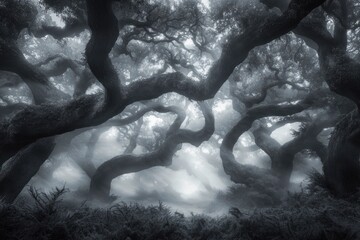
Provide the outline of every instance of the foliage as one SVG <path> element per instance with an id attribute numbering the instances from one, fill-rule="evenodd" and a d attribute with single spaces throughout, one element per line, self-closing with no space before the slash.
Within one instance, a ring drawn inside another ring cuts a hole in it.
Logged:
<path id="1" fill-rule="evenodd" d="M 232 205 L 240 208 L 269 207 L 276 206 L 280 204 L 284 194 L 283 192 L 277 188 L 275 190 L 274 186 L 267 185 L 266 183 L 261 183 L 256 186 L 251 187 L 243 186 L 245 185 L 236 184 L 232 186 L 225 192 L 220 192 L 218 195 L 218 200 L 228 205 Z"/>
<path id="2" fill-rule="evenodd" d="M 320 173 L 315 170 L 314 170 L 308 174 L 309 183 L 306 187 L 306 190 L 312 193 L 316 193 L 316 192 L 325 190 L 328 188 L 325 177 L 322 173 Z"/>
<path id="3" fill-rule="evenodd" d="M 319 188 L 315 192 L 305 191 L 295 194 L 289 194 L 287 200 L 277 207 L 271 207 L 255 210 L 248 214 L 236 208 L 231 208 L 228 214 L 214 218 L 203 215 L 193 215 L 186 217 L 182 213 L 173 212 L 162 203 L 155 206 L 142 206 L 138 204 L 119 203 L 108 208 L 91 208 L 83 204 L 79 206 L 67 201 L 60 201 L 65 192 L 64 188 L 59 188 L 48 194 L 38 192 L 32 188 L 30 192 L 33 202 L 28 199 L 22 199 L 11 205 L 0 204 L 0 239 L 7 239 L 138 239 L 308 239 L 358 239 L 360 232 L 360 227 L 358 223 L 360 218 L 360 202 L 355 199 L 335 199 L 325 189 Z"/>

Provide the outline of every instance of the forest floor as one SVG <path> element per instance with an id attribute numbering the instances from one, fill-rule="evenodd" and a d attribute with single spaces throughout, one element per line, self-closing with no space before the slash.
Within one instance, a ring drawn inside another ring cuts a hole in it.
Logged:
<path id="1" fill-rule="evenodd" d="M 360 239 L 360 201 L 358 197 L 354 197 L 347 199 L 337 199 L 333 197 L 326 191 L 320 188 L 315 191 L 292 194 L 279 206 L 256 209 L 246 213 L 236 208 L 230 209 L 228 214 L 217 217 L 211 217 L 204 215 L 194 215 L 186 216 L 177 212 L 173 212 L 161 203 L 155 206 L 146 206 L 121 203 L 108 208 L 92 208 L 85 204 L 76 204 L 61 200 L 65 190 L 58 189 L 49 194 L 42 193 L 33 189 L 29 191 L 30 198 L 22 198 L 13 204 L 0 204 L 0 239 L 4 240 L 19 239 L 71 239 L 75 240 L 98 239 L 148 240 L 175 239 L 221 240 L 226 239 L 302 239 L 306 240 L 319 239 Z"/>

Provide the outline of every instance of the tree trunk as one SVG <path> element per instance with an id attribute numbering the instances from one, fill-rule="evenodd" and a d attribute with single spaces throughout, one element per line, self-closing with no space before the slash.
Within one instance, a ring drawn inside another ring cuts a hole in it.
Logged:
<path id="1" fill-rule="evenodd" d="M 37 172 L 41 166 L 48 158 L 51 153 L 55 147 L 54 138 L 48 138 L 39 140 L 31 145 L 26 147 L 20 151 L 14 156 L 5 163 L 2 167 L 0 175 L 0 197 L 4 202 L 9 203 L 13 202 L 18 195 L 30 180 Z"/>
<path id="2" fill-rule="evenodd" d="M 329 144 L 328 158 L 325 162 L 323 167 L 325 178 L 330 189 L 338 196 L 346 196 L 357 191 L 360 186 L 360 164 L 359 162 L 360 150 L 356 143 L 356 139 L 351 139 L 350 135 L 360 128 L 360 120 L 358 110 L 357 110 L 347 115 L 342 121 L 340 121 L 337 125 L 331 137 Z"/>
<path id="3" fill-rule="evenodd" d="M 108 201 L 111 187 L 111 183 L 113 179 L 124 174 L 136 172 L 151 168 L 157 166 L 169 166 L 172 162 L 173 155 L 178 151 L 182 143 L 188 143 L 198 147 L 204 141 L 209 139 L 212 135 L 214 131 L 214 117 L 209 107 L 205 104 L 201 102 L 200 106 L 205 118 L 205 123 L 203 128 L 198 131 L 193 131 L 182 129 L 180 128 L 186 116 L 184 112 L 180 109 L 173 107 L 178 116 L 170 127 L 166 135 L 166 138 L 161 146 L 156 150 L 152 152 L 140 155 L 128 154 L 120 155 L 109 160 L 99 166 L 91 180 L 90 189 L 90 195 L 95 198 L 105 201 Z"/>

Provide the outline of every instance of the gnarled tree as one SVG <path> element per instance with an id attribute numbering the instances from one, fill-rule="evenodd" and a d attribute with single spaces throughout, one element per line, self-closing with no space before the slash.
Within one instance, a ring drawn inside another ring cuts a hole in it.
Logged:
<path id="1" fill-rule="evenodd" d="M 318 8 L 325 0 L 301 1 L 277 1 L 282 13 L 264 10 L 263 22 L 232 18 L 240 27 L 227 28 L 215 38 L 207 27 L 206 10 L 194 1 L 184 1 L 178 10 L 155 1 L 98 1 L 94 0 L 57 2 L 59 1 L 42 1 L 53 10 L 59 12 L 66 9 L 63 28 L 41 24 L 35 21 L 35 11 L 27 11 L 33 14 L 15 18 L 9 13 L 3 15 L 5 20 L 0 35 L 0 51 L 3 56 L 0 62 L 0 70 L 16 73 L 31 91 L 34 101 L 20 108 L 14 113 L 0 122 L 0 144 L 2 171 L 0 181 L 0 195 L 11 202 L 50 154 L 53 143 L 44 152 L 35 150 L 43 145 L 44 138 L 65 134 L 73 135 L 97 126 L 113 126 L 117 115 L 123 112 L 126 107 L 136 102 L 154 99 L 168 93 L 176 93 L 192 100 L 200 101 L 213 98 L 239 65 L 244 62 L 255 48 L 267 44 L 292 31 L 302 38 L 318 51 L 322 75 L 331 90 L 348 98 L 358 105 L 358 86 L 356 74 L 358 63 L 346 55 L 347 6 L 340 1 L 334 1 L 329 5 Z M 257 172 L 236 162 L 232 150 L 238 138 L 251 127 L 255 120 L 266 117 L 293 115 L 314 106 L 319 99 L 325 97 L 317 92 L 304 91 L 301 101 L 285 105 L 278 102 L 255 106 L 264 101 L 270 88 L 289 86 L 302 92 L 303 85 L 286 79 L 281 81 L 269 82 L 258 95 L 249 94 L 241 99 L 246 108 L 240 121 L 224 138 L 221 148 L 221 155 L 225 171 L 234 181 L 251 185 L 264 176 L 262 171 Z M 185 142 L 197 145 L 206 140 L 212 135 L 213 118 L 204 108 L 205 126 L 199 133 L 181 129 L 180 113 L 159 148 L 152 152 L 142 155 L 121 155 L 106 162 L 97 169 L 92 178 L 90 192 L 104 199 L 109 195 L 111 180 L 119 175 L 155 166 L 168 164 L 178 145 Z M 50 35 L 59 40 L 90 32 L 90 37 L 85 50 L 86 62 L 65 57 L 44 59 L 31 65 L 16 42 L 21 31 L 26 28 L 37 37 Z M 344 189 L 344 171 L 347 167 L 358 164 L 358 130 L 350 138 L 339 135 L 347 131 L 336 130 L 329 145 L 334 145 L 328 155 L 324 169 L 330 185 L 339 193 L 352 191 L 358 184 L 355 178 L 352 189 Z M 132 74 L 118 58 L 129 56 L 135 63 L 145 58 L 144 51 L 132 48 L 135 42 L 140 44 L 151 44 L 159 50 L 157 57 L 162 66 L 151 72 L 130 80 L 126 76 Z M 66 73 L 70 68 L 79 82 L 72 94 L 57 88 L 54 79 Z M 9 180 L 20 174 L 19 170 L 31 165 L 33 161 L 37 162 L 21 181 L 15 185 L 16 189 L 11 196 L 7 190 Z M 3 0 L 0 10 L 29 8 L 29 3 Z M 336 127 L 351 130 L 357 129 L 357 124 L 348 124 L 357 120 L 355 112 Z M 339 153 L 344 145 L 353 152 L 348 161 L 339 163 Z M 336 17 L 334 34 L 330 35 L 325 25 L 326 16 Z M 224 14 L 222 19 L 212 19 L 215 27 L 221 28 L 231 14 Z M 199 70 L 199 65 L 192 62 L 194 55 L 198 55 L 208 73 Z M 87 95 L 87 91 L 91 85 L 96 85 L 99 89 Z M 269 68 L 278 76 L 277 67 L 270 64 Z M 28 151 L 33 152 L 36 157 L 29 159 Z M 288 173 L 279 179 L 288 180 Z M 215 60 L 203 60 L 204 55 Z M 211 67 L 207 67 L 207 61 L 212 62 Z M 345 169 L 336 165 L 344 163 Z M 191 41 L 191 48 L 185 43 Z M 295 44 L 292 39 L 287 44 Z M 211 42 L 212 38 L 221 40 Z"/>

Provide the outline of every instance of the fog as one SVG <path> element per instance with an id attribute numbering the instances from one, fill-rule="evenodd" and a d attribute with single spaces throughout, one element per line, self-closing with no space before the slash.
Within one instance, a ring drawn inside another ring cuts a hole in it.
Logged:
<path id="1" fill-rule="evenodd" d="M 316 58 L 320 56 L 305 40 L 292 34 L 248 51 L 247 57 L 228 74 L 214 96 L 203 102 L 169 91 L 153 99 L 135 101 L 100 125 L 77 129 L 56 135 L 55 140 L 56 146 L 38 172 L 27 185 L 47 192 L 57 186 L 64 186 L 70 190 L 69 197 L 79 201 L 86 200 L 95 170 L 112 158 L 130 155 L 134 158 L 158 151 L 167 141 L 171 129 L 181 114 L 177 111 L 154 108 L 127 124 L 112 126 L 112 122 L 133 117 L 154 103 L 164 108 L 176 106 L 185 111 L 186 116 L 181 123 L 181 130 L 201 131 L 203 127 L 208 128 L 205 123 L 206 114 L 199 104 L 207 104 L 212 111 L 215 127 L 212 135 L 198 146 L 187 139 L 180 142 L 169 166 L 165 166 L 161 161 L 148 169 L 117 175 L 111 182 L 110 195 L 114 197 L 109 205 L 118 202 L 140 202 L 146 204 L 155 204 L 162 202 L 171 208 L 188 214 L 192 212 L 218 214 L 226 212 L 228 208 L 239 203 L 224 200 L 224 196 L 233 195 L 230 189 L 249 185 L 233 176 L 231 170 L 240 171 L 245 180 L 249 172 L 256 173 L 273 171 L 277 156 L 270 153 L 281 152 L 288 143 L 304 146 L 289 157 L 291 163 L 289 191 L 300 191 L 306 184 L 307 175 L 314 170 L 322 173 L 322 164 L 318 155 L 307 146 L 305 142 L 318 140 L 322 144 L 327 144 L 334 124 L 320 129 L 315 139 L 305 139 L 308 127 L 318 123 L 322 126 L 322 116 L 338 116 L 341 107 L 330 103 L 304 104 L 305 99 L 310 98 L 315 90 L 330 91 L 319 76 L 320 66 Z M 123 16 L 135 18 L 139 21 L 150 21 L 151 27 L 128 26 L 124 24 L 109 56 L 113 69 L 124 88 L 136 83 L 153 76 L 180 73 L 192 83 L 203 83 L 209 74 L 216 72 L 211 67 L 222 57 L 223 47 L 233 40 L 233 36 L 246 30 L 249 24 L 260 25 L 263 14 L 273 17 L 280 15 L 279 9 L 268 8 L 258 1 L 220 1 L 204 0 L 196 3 L 185 1 L 151 1 L 132 6 L 114 5 L 116 17 Z M 26 60 L 38 68 L 47 78 L 54 89 L 74 98 L 79 87 L 86 85 L 82 96 L 91 97 L 109 91 L 99 78 L 94 76 L 84 54 L 92 33 L 87 26 L 80 31 L 63 38 L 47 32 L 39 27 L 48 24 L 58 30 L 65 30 L 73 14 L 82 14 L 82 9 L 59 12 L 56 7 L 47 7 L 38 1 L 34 0 L 36 16 L 30 27 L 21 31 L 17 43 Z M 7 106 L 7 102 L 31 105 L 36 101 L 31 88 L 20 82 L 16 87 L 11 86 L 3 89 L 4 95 L 1 103 Z M 224 145 L 223 141 L 233 130 L 237 123 L 248 116 L 252 119 L 239 127 L 243 130 L 236 139 L 234 148 Z M 301 106 L 301 110 L 292 110 L 284 114 L 280 109 Z M 235 161 L 228 170 L 225 166 L 233 154 Z M 333 20 L 327 19 L 328 28 L 333 28 Z M 126 152 L 135 140 L 134 150 Z M 12 76 L 14 81 L 21 82 L 20 77 Z M 10 79 L 9 73 L 3 73 L 6 79 Z M 146 86 L 140 90 L 147 94 Z M 148 10 L 159 5 L 159 9 Z M 183 19 L 183 14 L 191 14 Z M 224 150 L 222 159 L 220 149 Z M 182 84 L 178 84 L 181 93 Z M 60 105 L 66 101 L 59 100 Z M 26 194 L 27 188 L 21 193 Z"/>
<path id="2" fill-rule="evenodd" d="M 219 199 L 219 193 L 227 195 L 229 187 L 234 186 L 229 177 L 224 173 L 220 157 L 218 144 L 221 144 L 222 139 L 215 136 L 209 141 L 205 141 L 199 148 L 184 143 L 181 149 L 174 155 L 172 165 L 168 167 L 155 167 L 135 173 L 125 174 L 113 180 L 111 186 L 111 194 L 117 198 L 109 204 L 120 202 L 132 203 L 136 202 L 146 205 L 155 205 L 161 202 L 175 211 L 184 212 L 187 216 L 191 213 L 204 213 L 217 216 L 227 212 L 232 205 Z M 90 180 L 83 170 L 75 163 L 74 159 L 83 157 L 88 150 L 88 137 L 86 133 L 73 139 L 69 148 L 54 152 L 42 168 L 46 170 L 49 166 L 55 165 L 57 166 L 49 179 L 45 180 L 35 176 L 29 184 L 39 189 L 47 192 L 58 186 L 64 186 L 73 193 L 69 197 L 79 201 L 83 200 L 81 195 L 75 194 L 88 191 Z M 88 160 L 93 162 L 96 168 L 102 163 L 118 155 L 125 149 L 126 140 L 118 140 L 122 135 L 118 128 L 112 127 L 102 133 L 98 141 L 94 146 L 93 158 Z M 260 149 L 253 151 L 247 151 L 240 145 L 249 146 L 254 144 L 250 135 L 245 134 L 238 141 L 234 150 L 236 158 L 241 163 L 270 169 L 270 158 Z M 307 174 L 314 168 L 321 172 L 321 162 L 316 158 L 307 158 L 302 160 L 300 156 L 296 161 L 294 170 L 291 177 L 292 191 L 299 191 L 302 185 L 306 183 Z M 224 122 L 235 124 L 235 120 L 239 115 L 232 108 L 230 101 L 219 101 L 214 104 L 213 109 L 218 128 L 223 128 Z M 173 117 L 162 114 L 147 114 L 144 118 L 144 122 L 140 135 L 149 135 L 155 139 L 153 130 L 157 128 L 167 128 Z M 196 104 L 190 103 L 187 109 L 187 119 L 182 128 L 197 130 L 204 124 L 201 114 L 196 110 Z M 279 144 L 284 144 L 294 138 L 290 131 L 299 129 L 299 123 L 285 125 L 275 130 L 271 135 Z M 133 154 L 140 154 L 146 152 L 143 146 L 138 146 L 134 149 Z M 24 189 L 24 193 L 28 190 Z"/>

